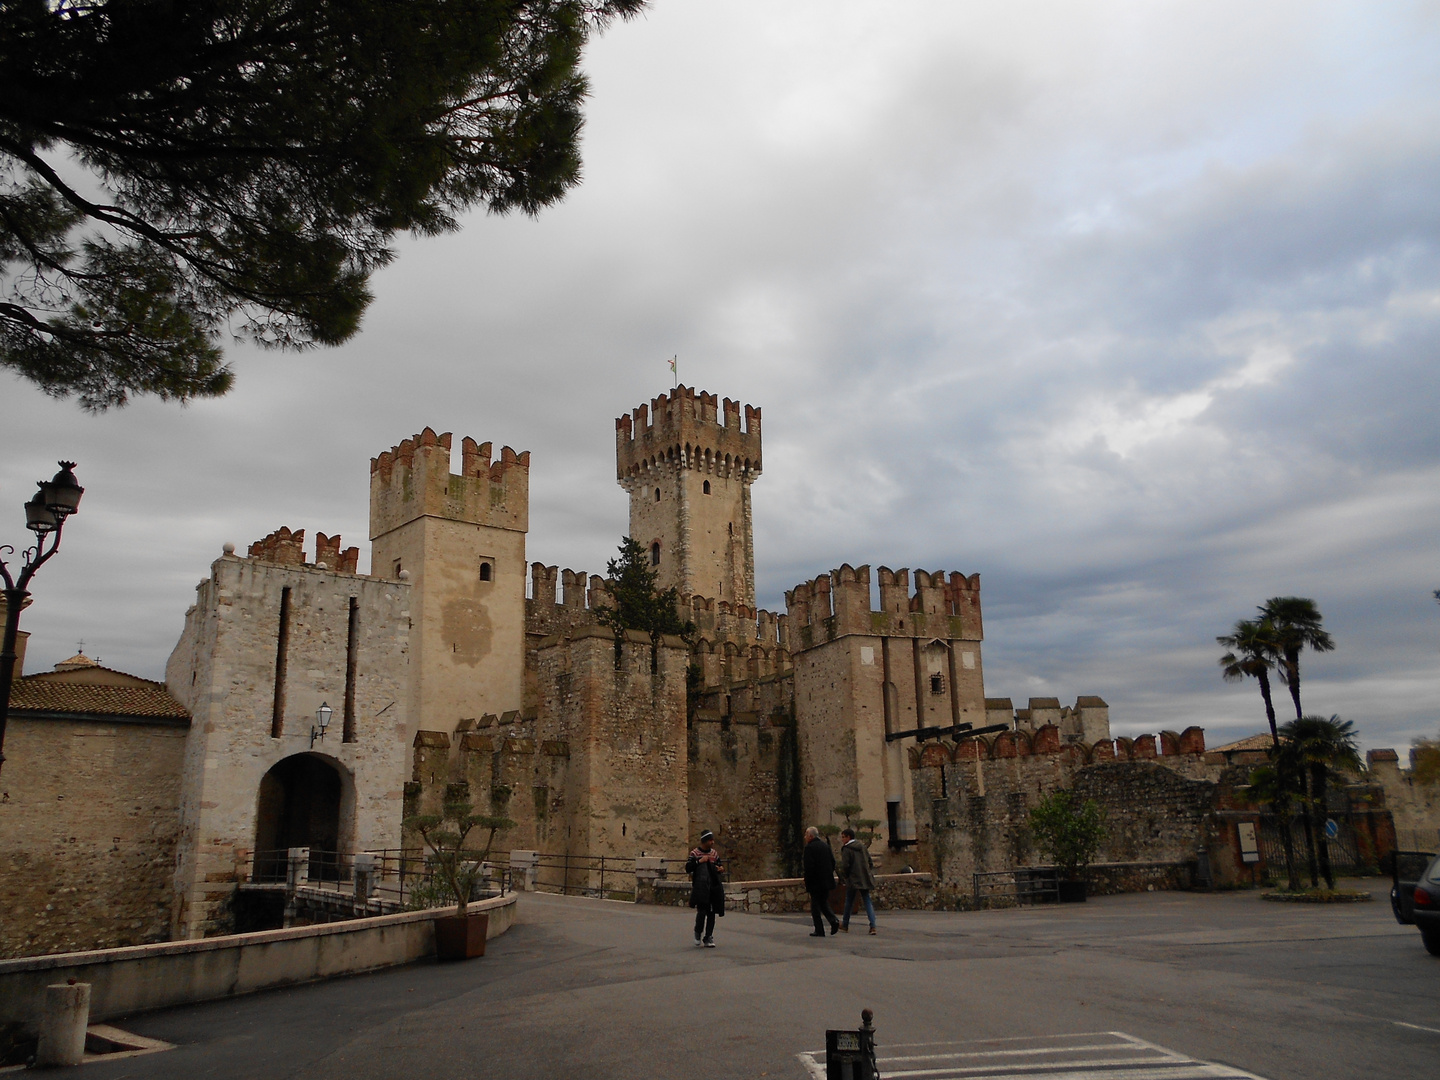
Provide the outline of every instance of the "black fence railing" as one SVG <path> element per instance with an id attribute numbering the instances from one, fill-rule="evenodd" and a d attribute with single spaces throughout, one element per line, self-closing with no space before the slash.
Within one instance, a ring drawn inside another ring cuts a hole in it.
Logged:
<path id="1" fill-rule="evenodd" d="M 356 902 L 377 902 L 383 909 L 396 910 L 409 906 L 443 906 L 454 901 L 437 881 L 434 857 L 418 849 L 382 849 L 352 853 L 305 849 L 280 849 L 253 852 L 248 885 L 279 886 L 289 889 L 303 888 L 350 895 Z M 471 900 L 511 891 L 510 870 L 504 861 L 486 860 L 472 888 Z"/>
<path id="2" fill-rule="evenodd" d="M 1258 847 L 1271 876 L 1282 876 L 1285 871 L 1284 833 L 1287 827 L 1291 838 L 1291 848 L 1297 870 L 1303 878 L 1308 872 L 1308 858 L 1303 819 L 1298 814 L 1285 821 L 1275 814 L 1262 815 L 1257 833 Z M 1344 876 L 1360 875 L 1377 872 L 1377 866 L 1362 859 L 1354 831 L 1348 820 L 1338 815 L 1319 820 L 1315 837 L 1317 845 L 1323 839 L 1328 848 L 1330 865 L 1334 874 Z"/>
<path id="3" fill-rule="evenodd" d="M 636 860 L 631 857 L 536 853 L 533 864 L 535 891 L 610 899 L 633 900 L 635 896 L 635 874 Z M 501 855 L 512 875 L 522 872 L 521 867 L 511 861 L 509 856 Z"/>

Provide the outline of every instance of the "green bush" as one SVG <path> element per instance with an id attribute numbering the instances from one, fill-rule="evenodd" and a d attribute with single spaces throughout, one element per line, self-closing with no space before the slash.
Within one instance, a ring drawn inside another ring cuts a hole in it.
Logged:
<path id="1" fill-rule="evenodd" d="M 1093 799 L 1077 805 L 1072 792 L 1060 789 L 1045 798 L 1029 813 L 1029 827 L 1034 844 L 1043 856 L 1055 864 L 1067 879 L 1074 878 L 1086 869 L 1106 835 L 1102 812 Z"/>

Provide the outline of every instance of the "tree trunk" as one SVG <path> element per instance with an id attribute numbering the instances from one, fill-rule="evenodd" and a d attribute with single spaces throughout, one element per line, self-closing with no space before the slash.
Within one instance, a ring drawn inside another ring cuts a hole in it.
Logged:
<path id="1" fill-rule="evenodd" d="M 1259 683 L 1274 744 L 1278 747 L 1279 743 L 1278 731 L 1268 672 L 1261 670 L 1258 675 Z"/>
<path id="2" fill-rule="evenodd" d="M 1328 816 L 1325 767 L 1321 765 L 1312 765 L 1313 786 L 1316 793 L 1316 801 L 1319 809 L 1317 842 L 1320 870 L 1328 888 L 1335 889 L 1334 880 L 1329 857 L 1328 838 L 1324 828 L 1324 822 Z"/>
<path id="3" fill-rule="evenodd" d="M 1312 806 L 1309 794 L 1309 776 L 1302 772 L 1302 782 L 1305 789 L 1302 795 L 1302 819 L 1307 851 L 1309 875 L 1311 880 L 1312 887 L 1319 888 L 1319 880 L 1316 849 L 1312 817 Z"/>
<path id="4" fill-rule="evenodd" d="M 1272 804 L 1272 810 L 1275 814 L 1282 840 L 1287 878 L 1288 891 L 1299 892 L 1301 887 L 1296 870 L 1290 824 L 1291 816 L 1288 803 L 1277 802 Z"/>
<path id="5" fill-rule="evenodd" d="M 1286 672 L 1286 681 L 1295 707 L 1297 720 L 1303 718 L 1300 696 L 1300 674 L 1299 649 L 1287 649 L 1285 654 Z"/>

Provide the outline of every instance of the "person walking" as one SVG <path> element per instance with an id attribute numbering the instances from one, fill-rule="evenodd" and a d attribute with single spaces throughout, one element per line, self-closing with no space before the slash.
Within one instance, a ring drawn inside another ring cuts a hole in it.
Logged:
<path id="1" fill-rule="evenodd" d="M 695 909 L 694 941 L 696 947 L 715 948 L 714 931 L 716 918 L 724 916 L 724 888 L 721 876 L 725 869 L 716 850 L 713 832 L 707 830 L 701 833 L 699 846 L 690 852 L 685 869 L 692 878 L 691 907 Z"/>
<path id="2" fill-rule="evenodd" d="M 810 936 L 825 937 L 824 921 L 829 920 L 831 936 L 838 933 L 840 923 L 829 906 L 829 894 L 835 886 L 835 859 L 829 843 L 821 838 L 817 827 L 808 827 L 805 834 L 806 842 L 803 853 L 804 883 L 810 898 L 810 907 L 815 929 Z"/>
<path id="3" fill-rule="evenodd" d="M 853 829 L 848 827 L 841 831 L 842 842 L 840 875 L 846 890 L 841 930 L 848 933 L 850 918 L 857 894 L 863 899 L 864 906 L 869 922 L 869 934 L 877 934 L 876 917 L 870 894 L 875 885 L 873 865 L 868 849 L 857 838 Z"/>

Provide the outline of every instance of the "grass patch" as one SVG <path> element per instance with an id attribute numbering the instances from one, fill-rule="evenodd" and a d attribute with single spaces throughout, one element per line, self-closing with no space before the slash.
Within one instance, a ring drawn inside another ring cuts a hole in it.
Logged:
<path id="1" fill-rule="evenodd" d="M 1333 903 L 1365 902 L 1374 900 L 1369 892 L 1357 890 L 1319 888 L 1293 892 L 1285 890 L 1270 891 L 1262 893 L 1261 898 L 1267 901 L 1326 904 Z"/>

